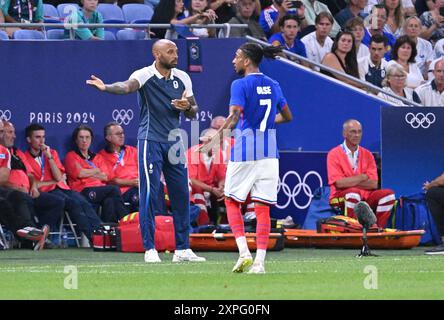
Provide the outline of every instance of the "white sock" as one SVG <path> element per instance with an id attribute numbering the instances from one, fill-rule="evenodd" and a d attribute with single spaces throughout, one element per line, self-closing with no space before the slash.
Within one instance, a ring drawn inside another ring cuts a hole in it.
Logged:
<path id="1" fill-rule="evenodd" d="M 183 252 L 186 250 L 175 250 L 175 254 L 177 255 L 181 255 L 185 253 Z"/>
<path id="2" fill-rule="evenodd" d="M 264 263 L 266 254 L 266 250 L 261 249 L 257 249 L 256 253 L 255 262 L 262 263 Z"/>
<path id="3" fill-rule="evenodd" d="M 248 247 L 245 235 L 240 237 L 236 238 L 236 242 L 238 247 L 240 256 L 246 256 L 251 255 L 249 250 Z"/>

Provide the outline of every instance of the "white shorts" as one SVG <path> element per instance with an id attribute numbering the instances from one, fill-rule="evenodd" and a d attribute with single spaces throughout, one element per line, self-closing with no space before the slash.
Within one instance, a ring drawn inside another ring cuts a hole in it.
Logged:
<path id="1" fill-rule="evenodd" d="M 249 193 L 253 201 L 262 202 L 268 204 L 275 205 L 277 202 L 277 194 L 279 175 L 279 159 L 262 159 L 257 161 L 237 162 L 228 162 L 224 192 L 226 197 L 230 197 L 239 202 L 245 202 L 246 199 Z"/>

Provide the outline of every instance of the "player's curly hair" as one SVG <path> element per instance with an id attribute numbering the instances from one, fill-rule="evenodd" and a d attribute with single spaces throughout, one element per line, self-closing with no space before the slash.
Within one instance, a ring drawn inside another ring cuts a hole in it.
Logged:
<path id="1" fill-rule="evenodd" d="M 256 66 L 258 66 L 262 60 L 262 59 L 265 55 L 266 58 L 272 58 L 274 59 L 278 54 L 282 52 L 282 48 L 280 47 L 271 46 L 263 47 L 261 45 L 254 43 L 246 43 L 242 45 L 241 45 L 239 49 L 243 52 L 245 56 L 249 58 Z"/>

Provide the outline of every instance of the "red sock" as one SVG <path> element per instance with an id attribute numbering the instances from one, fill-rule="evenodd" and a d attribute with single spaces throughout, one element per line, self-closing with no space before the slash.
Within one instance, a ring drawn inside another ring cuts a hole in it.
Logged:
<path id="1" fill-rule="evenodd" d="M 237 238 L 243 236 L 245 236 L 244 225 L 244 224 L 241 213 L 240 204 L 230 198 L 226 198 L 225 201 L 226 208 L 227 212 L 227 216 L 230 227 L 236 239 Z"/>
<path id="2" fill-rule="evenodd" d="M 270 210 L 269 206 L 255 204 L 254 209 L 256 216 L 257 221 L 256 234 L 256 244 L 258 249 L 266 250 L 268 246 L 268 243 L 270 231 Z"/>

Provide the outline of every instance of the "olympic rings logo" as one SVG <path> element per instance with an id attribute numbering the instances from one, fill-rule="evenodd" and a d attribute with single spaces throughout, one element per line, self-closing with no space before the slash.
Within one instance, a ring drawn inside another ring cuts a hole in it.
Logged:
<path id="1" fill-rule="evenodd" d="M 411 125 L 412 128 L 416 129 L 420 127 L 421 127 L 425 129 L 429 128 L 436 120 L 436 116 L 432 113 L 427 113 L 425 116 L 424 113 L 417 113 L 416 115 L 410 112 L 406 114 L 405 119 L 407 123 Z"/>
<path id="2" fill-rule="evenodd" d="M 0 108 L 0 120 L 10 121 L 8 120 L 10 120 L 12 115 L 10 110 L 6 109 L 8 110 L 1 110 Z"/>
<path id="3" fill-rule="evenodd" d="M 130 109 L 119 109 L 121 110 L 115 109 L 112 113 L 112 117 L 117 123 L 121 125 L 121 124 L 128 125 L 131 121 L 133 119 L 134 115 L 133 111 Z"/>
<path id="4" fill-rule="evenodd" d="M 303 210 L 309 207 L 310 204 L 313 197 L 313 192 L 311 187 L 306 182 L 309 177 L 313 175 L 315 177 L 319 180 L 319 187 L 323 186 L 322 178 L 319 173 L 315 171 L 311 171 L 307 172 L 303 178 L 295 171 L 288 171 L 278 183 L 278 194 L 282 188 L 282 191 L 288 199 L 285 203 L 281 205 L 277 204 L 277 208 L 282 209 L 286 209 L 290 205 L 291 201 L 297 209 Z M 301 194 L 302 191 L 308 198 L 307 203 L 303 204 L 299 204 L 297 200 L 298 195 Z M 287 182 L 287 178 L 291 176 L 295 176 L 297 180 L 296 185 L 291 189 Z M 314 190 L 318 189 L 316 187 Z"/>

